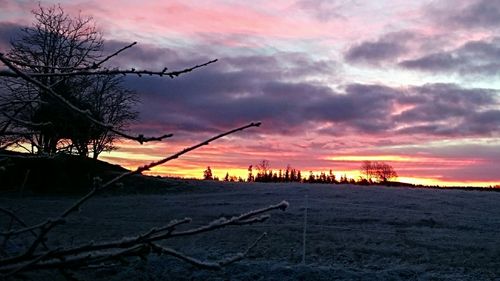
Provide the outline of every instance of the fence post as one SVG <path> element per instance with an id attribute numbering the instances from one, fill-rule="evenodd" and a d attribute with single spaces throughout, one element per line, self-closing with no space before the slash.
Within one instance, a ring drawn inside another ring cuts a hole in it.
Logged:
<path id="1" fill-rule="evenodd" d="M 302 264 L 304 264 L 305 266 L 306 252 L 306 239 L 307 225 L 308 207 L 308 196 L 306 193 L 305 198 L 304 219 L 303 230 L 303 236 L 302 255 Z"/>

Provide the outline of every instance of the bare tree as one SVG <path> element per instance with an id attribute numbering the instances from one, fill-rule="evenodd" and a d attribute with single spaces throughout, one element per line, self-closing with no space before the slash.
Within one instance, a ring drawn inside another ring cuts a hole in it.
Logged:
<path id="1" fill-rule="evenodd" d="M 79 98 L 97 118 L 114 127 L 121 130 L 125 129 L 129 123 L 136 119 L 138 114 L 133 110 L 133 106 L 137 103 L 137 98 L 135 93 L 122 87 L 121 84 L 121 77 L 109 76 L 104 76 L 96 76 L 87 93 L 83 93 Z M 71 140 L 72 144 L 80 155 L 87 156 L 91 153 L 94 159 L 97 159 L 100 153 L 104 151 L 109 151 L 117 148 L 113 145 L 117 135 L 111 132 L 107 129 L 79 116 L 81 122 L 79 128 L 71 132 Z"/>
<path id="2" fill-rule="evenodd" d="M 391 179 L 399 177 L 398 176 L 396 172 L 392 166 L 386 163 L 377 163 L 377 170 L 376 168 L 378 178 L 380 182 L 385 182 Z"/>
<path id="3" fill-rule="evenodd" d="M 257 177 L 261 179 L 261 180 L 266 178 L 268 171 L 270 168 L 270 164 L 268 160 L 262 160 L 257 166 Z"/>
<path id="4" fill-rule="evenodd" d="M 370 182 L 374 178 L 378 179 L 379 182 L 385 182 L 391 179 L 399 177 L 392 166 L 386 163 L 382 162 L 378 162 L 364 161 L 360 168 L 360 172 L 365 176 L 366 180 Z"/>
<path id="5" fill-rule="evenodd" d="M 371 161 L 363 161 L 363 162 L 360 169 L 361 173 L 362 174 L 364 175 L 367 181 L 371 181 L 373 177 L 377 176 L 376 175 L 375 168 L 374 162 L 373 164 Z"/>
<path id="6" fill-rule="evenodd" d="M 103 42 L 101 35 L 93 24 L 91 18 L 84 18 L 80 16 L 76 18 L 69 17 L 59 6 L 53 6 L 46 8 L 40 6 L 38 10 L 33 11 L 36 20 L 33 26 L 22 29 L 20 37 L 11 42 L 12 48 L 7 57 L 18 64 L 20 70 L 46 74 L 52 74 L 58 72 L 66 72 L 73 68 L 90 67 L 94 61 L 99 59 Z M 68 122 L 76 124 L 74 114 L 59 106 L 55 100 L 49 96 L 40 93 L 45 90 L 23 80 L 15 79 L 8 79 L 4 82 L 9 90 L 4 100 L 7 99 L 11 103 L 4 103 L 2 110 L 6 112 L 7 107 L 14 116 L 4 114 L 11 122 L 14 127 L 23 127 L 33 132 L 30 141 L 38 151 L 51 154 L 56 152 L 59 141 L 72 135 L 68 130 Z M 51 76 L 44 76 L 38 80 L 45 85 L 50 85 L 52 89 L 75 104 L 80 103 L 74 93 L 80 93 L 91 83 L 88 79 L 80 77 L 73 77 L 61 79 Z M 89 110 L 82 104 L 78 105 L 85 110 Z"/>
<path id="7" fill-rule="evenodd" d="M 76 69 L 91 69 L 96 67 L 98 61 L 103 59 L 102 52 L 103 40 L 91 18 L 79 16 L 70 18 L 60 6 L 41 7 L 33 11 L 36 20 L 34 26 L 22 28 L 20 37 L 11 42 L 12 48 L 7 57 L 23 71 L 41 75 L 38 80 L 81 109 L 88 112 L 95 119 L 119 129 L 123 130 L 130 121 L 135 119 L 136 115 L 132 108 L 135 100 L 134 93 L 120 87 L 120 78 L 111 76 L 56 76 L 65 73 L 72 73 Z M 95 159 L 102 151 L 112 149 L 116 135 L 105 127 L 97 125 L 80 114 L 69 109 L 59 106 L 60 101 L 41 92 L 46 90 L 24 80 L 4 78 L 4 90 L 1 97 L 0 110 L 4 113 L 1 117 L 6 130 L 11 127 L 11 132 L 19 132 L 19 134 L 11 134 L 10 138 L 18 137 L 18 142 L 28 142 L 35 148 L 31 151 L 52 154 L 56 152 L 62 147 L 69 151 L 75 150 L 79 155 L 88 155 L 90 147 Z"/>

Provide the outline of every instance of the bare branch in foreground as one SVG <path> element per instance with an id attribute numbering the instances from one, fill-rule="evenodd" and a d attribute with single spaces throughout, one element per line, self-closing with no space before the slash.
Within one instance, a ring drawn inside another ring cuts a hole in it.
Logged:
<path id="1" fill-rule="evenodd" d="M 63 77 L 82 76 L 105 75 L 135 75 L 140 76 L 144 75 L 155 76 L 161 76 L 159 77 L 167 76 L 171 78 L 179 77 L 179 75 L 187 73 L 199 68 L 206 66 L 213 63 L 217 62 L 217 59 L 215 59 L 192 67 L 174 71 L 166 71 L 169 69 L 165 67 L 162 71 L 139 70 L 131 69 L 110 69 L 96 71 L 94 70 L 79 70 L 66 72 L 46 73 L 24 73 L 32 78 L 51 77 Z M 17 78 L 24 78 L 23 76 L 15 71 L 1 70 L 0 72 L 0 76 L 6 77 Z M 6 59 L 0 52 L 0 57 L 2 57 L 8 61 L 7 57 Z M 2 60 L 2 62 L 6 62 Z"/>
<path id="2" fill-rule="evenodd" d="M 137 136 L 133 136 L 117 130 L 110 125 L 102 122 L 96 119 L 92 116 L 90 111 L 81 109 L 72 104 L 72 103 L 57 93 L 51 88 L 39 81 L 26 74 L 13 65 L 4 55 L 0 53 L 0 61 L 1 61 L 21 78 L 43 90 L 41 93 L 48 94 L 55 99 L 71 110 L 77 113 L 82 115 L 94 123 L 118 135 L 127 139 L 134 140 L 142 144 L 149 141 L 160 141 L 166 138 L 172 137 L 174 134 L 167 134 L 157 137 L 145 137 L 142 135 Z"/>
<path id="3" fill-rule="evenodd" d="M 159 255 L 164 254 L 175 257 L 201 268 L 212 269 L 219 269 L 223 266 L 231 264 L 244 258 L 266 234 L 262 234 L 259 238 L 243 251 L 223 260 L 212 262 L 201 261 L 186 254 L 157 244 L 157 241 L 162 241 L 177 236 L 174 231 L 178 225 L 189 223 L 192 219 L 186 218 L 179 221 L 175 220 L 160 228 L 154 228 L 147 232 L 136 236 L 98 244 L 90 243 L 86 245 L 63 249 L 49 250 L 35 255 L 23 256 L 12 259 L 7 258 L 0 261 L 0 273 L 6 274 L 2 277 L 5 277 L 22 271 L 24 272 L 43 269 L 79 268 L 111 260 L 119 260 L 124 257 L 131 256 L 141 257 L 152 252 Z M 190 236 L 224 227 L 230 225 L 247 225 L 263 219 L 253 221 L 253 218 L 267 212 L 278 209 L 284 211 L 288 206 L 288 202 L 284 201 L 278 204 L 269 206 L 265 208 L 254 210 L 228 220 L 224 218 L 218 219 L 204 226 L 190 230 L 179 232 L 183 236 Z M 267 219 L 269 215 L 259 217 Z"/>
<path id="4" fill-rule="evenodd" d="M 252 250 L 263 238 L 267 236 L 265 232 L 242 252 L 240 252 L 228 258 L 224 259 L 214 262 L 202 261 L 189 256 L 183 253 L 174 250 L 170 248 L 159 245 L 160 244 L 152 243 L 151 245 L 153 252 L 160 254 L 164 254 L 172 256 L 180 259 L 191 264 L 200 268 L 220 270 L 223 267 L 243 259 L 247 256 L 248 252 Z"/>
<path id="5" fill-rule="evenodd" d="M 40 229 L 40 232 L 29 248 L 23 254 L 14 258 L 19 258 L 23 256 L 32 256 L 40 243 L 44 240 L 46 236 L 53 228 L 59 224 L 61 224 L 67 216 L 76 211 L 88 200 L 100 191 L 105 190 L 125 177 L 140 173 L 167 162 L 178 158 L 178 157 L 203 146 L 209 145 L 209 143 L 228 135 L 253 127 L 257 127 L 262 124 L 259 122 L 254 122 L 247 125 L 225 132 L 194 145 L 162 159 L 140 167 L 135 170 L 124 173 L 114 178 L 97 188 L 93 188 L 91 191 L 81 198 L 57 217 L 56 219 L 49 220 L 28 228 L 13 230 L 15 234 L 29 231 L 35 227 Z"/>
<path id="6" fill-rule="evenodd" d="M 136 42 L 134 42 L 124 47 L 109 55 L 103 59 L 98 62 L 93 64 L 90 68 L 95 69 L 99 68 L 101 65 L 110 59 L 116 56 L 127 49 L 131 48 L 132 47 L 138 43 Z"/>

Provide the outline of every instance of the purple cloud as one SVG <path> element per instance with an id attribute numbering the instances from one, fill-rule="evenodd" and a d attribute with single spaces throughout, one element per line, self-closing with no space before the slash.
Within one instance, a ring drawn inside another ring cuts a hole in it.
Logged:
<path id="1" fill-rule="evenodd" d="M 453 0 L 451 1 L 444 1 L 441 7 L 432 6 L 427 11 L 430 17 L 435 19 L 440 24 L 444 23 L 449 24 L 455 27 L 459 27 L 467 29 L 474 28 L 484 28 L 488 29 L 500 27 L 500 2 L 496 0 L 477 0 L 459 1 Z"/>
<path id="2" fill-rule="evenodd" d="M 316 130 L 311 124 L 331 123 L 338 127 L 366 134 L 419 134 L 431 136 L 474 136 L 482 134 L 488 135 L 495 132 L 498 121 L 496 112 L 489 112 L 491 106 L 498 104 L 494 90 L 482 89 L 468 89 L 452 84 L 432 84 L 404 89 L 394 88 L 381 85 L 361 84 L 347 84 L 342 91 L 334 90 L 325 84 L 303 80 L 312 70 L 302 65 L 316 66 L 315 62 L 302 56 L 291 69 L 282 65 L 291 64 L 289 60 L 282 62 L 278 56 L 258 56 L 221 58 L 218 63 L 177 79 L 145 78 L 127 77 L 126 84 L 140 93 L 143 101 L 141 109 L 145 127 L 150 122 L 156 128 L 161 127 L 172 131 L 205 130 L 211 131 L 234 126 L 248 121 L 261 120 L 265 125 L 260 132 L 266 134 L 295 134 L 299 131 Z M 396 114 L 392 113 L 399 104 L 410 108 Z M 481 119 L 488 119 L 490 122 L 477 122 Z M 293 54 L 281 57 L 290 58 Z M 324 67 L 319 64 L 318 69 Z"/>
<path id="3" fill-rule="evenodd" d="M 433 72 L 456 73 L 467 76 L 472 75 L 498 75 L 500 72 L 500 38 L 493 38 L 489 40 L 470 41 L 453 50 L 447 51 L 443 51 L 427 54 L 415 59 L 410 59 L 399 62 L 399 66 L 409 69 Z"/>
<path id="4" fill-rule="evenodd" d="M 363 63 L 377 65 L 382 62 L 390 61 L 394 61 L 409 51 L 408 41 L 413 39 L 416 35 L 416 34 L 409 32 L 397 32 L 395 33 L 388 33 L 374 41 L 364 41 L 356 45 L 351 46 L 347 51 L 344 56 L 346 60 L 351 63 Z"/>

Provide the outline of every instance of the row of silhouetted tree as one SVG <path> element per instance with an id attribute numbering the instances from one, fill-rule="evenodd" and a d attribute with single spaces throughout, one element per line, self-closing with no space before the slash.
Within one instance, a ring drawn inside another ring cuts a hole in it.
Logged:
<path id="1" fill-rule="evenodd" d="M 360 170 L 365 177 L 361 177 L 357 179 L 349 178 L 345 175 L 338 178 L 334 175 L 332 168 L 327 172 L 314 173 L 311 171 L 304 175 L 302 171 L 294 168 L 289 165 L 283 169 L 274 170 L 270 168 L 270 164 L 268 160 L 264 160 L 257 164 L 248 166 L 248 174 L 246 179 L 241 177 L 231 176 L 228 171 L 222 181 L 241 182 L 273 182 L 277 183 L 288 182 L 316 183 L 333 184 L 360 184 L 367 185 L 379 182 L 386 182 L 390 179 L 398 176 L 390 164 L 375 162 L 364 162 Z M 211 168 L 208 166 L 203 175 L 204 180 L 219 180 L 219 178 L 213 176 Z"/>

